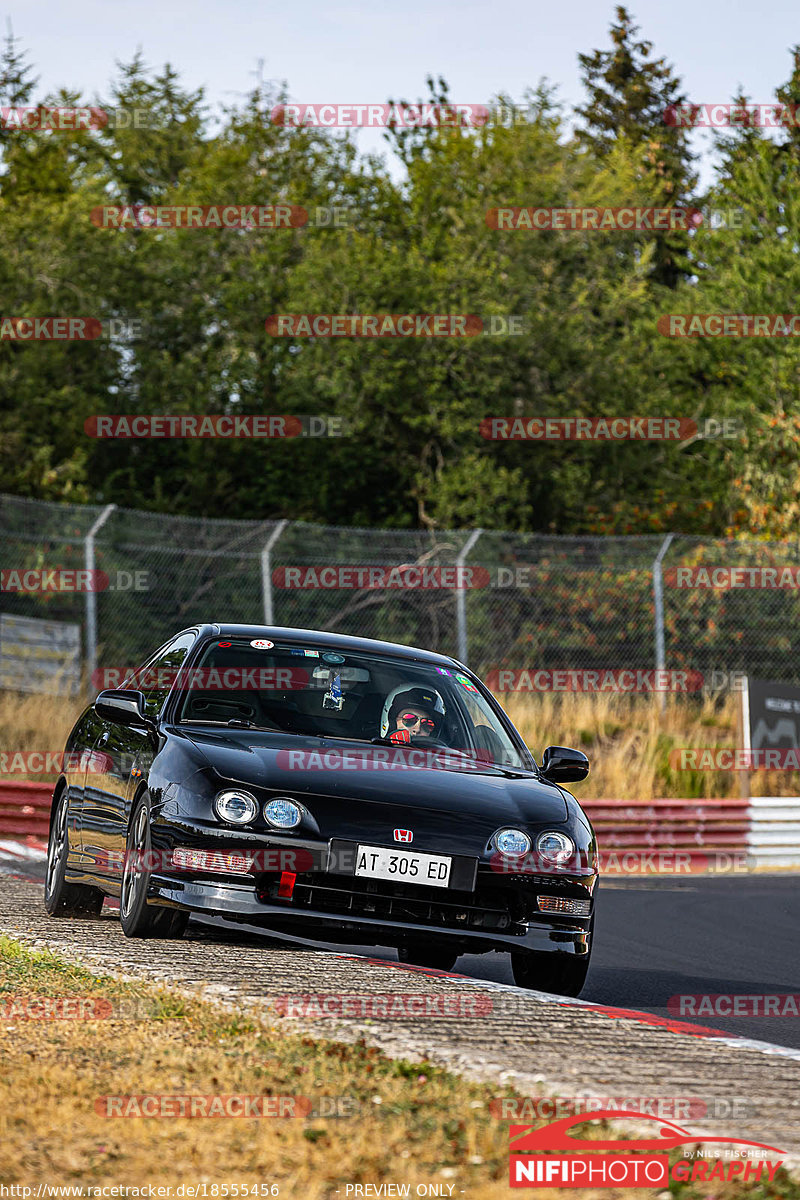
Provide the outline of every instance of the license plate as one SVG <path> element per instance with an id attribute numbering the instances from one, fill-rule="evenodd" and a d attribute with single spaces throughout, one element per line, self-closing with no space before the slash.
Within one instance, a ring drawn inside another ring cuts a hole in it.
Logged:
<path id="1" fill-rule="evenodd" d="M 377 847 L 359 845 L 357 849 L 355 876 L 390 880 L 436 887 L 448 888 L 452 859 L 449 857 Z"/>

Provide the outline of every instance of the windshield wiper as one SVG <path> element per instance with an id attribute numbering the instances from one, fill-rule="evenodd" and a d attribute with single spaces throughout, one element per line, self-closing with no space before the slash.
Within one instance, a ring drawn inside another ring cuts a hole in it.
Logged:
<path id="1" fill-rule="evenodd" d="M 215 725 L 233 728 L 249 729 L 272 732 L 284 732 L 277 727 L 260 725 L 245 718 L 231 718 L 226 720 L 207 718 L 187 718 L 178 723 L 184 725 L 190 724 L 195 725 Z"/>

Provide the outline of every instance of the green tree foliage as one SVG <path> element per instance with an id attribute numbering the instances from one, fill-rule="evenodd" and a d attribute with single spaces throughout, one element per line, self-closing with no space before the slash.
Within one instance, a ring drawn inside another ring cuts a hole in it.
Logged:
<path id="1" fill-rule="evenodd" d="M 86 316 L 127 327 L 130 334 L 81 342 L 0 340 L 0 489 L 24 495 L 216 516 L 271 518 L 432 530 L 474 526 L 580 534 L 682 532 L 788 537 L 795 527 L 799 472 L 798 352 L 792 339 L 676 339 L 663 336 L 658 319 L 671 313 L 790 312 L 797 290 L 799 133 L 789 124 L 773 138 L 747 123 L 723 138 L 717 179 L 704 204 L 730 214 L 685 233 L 499 229 L 486 215 L 499 207 L 673 206 L 696 202 L 694 169 L 685 127 L 664 121 L 666 110 L 686 103 L 679 79 L 619 7 L 609 47 L 580 56 L 587 93 L 576 133 L 545 83 L 530 91 L 525 120 L 387 131 L 397 168 L 359 151 L 352 135 L 277 123 L 270 116 L 287 96 L 261 83 L 217 117 L 171 65 L 154 71 L 138 56 L 119 67 L 108 95 L 91 101 L 110 115 L 100 128 L 54 133 L 0 129 L 0 316 Z M 341 419 L 347 436 L 269 440 L 100 440 L 87 436 L 84 423 L 98 414 L 318 414 Z M 481 421 L 487 417 L 736 417 L 745 435 L 718 441 L 689 436 L 682 442 L 489 441 L 480 436 Z M 278 337 L 265 332 L 266 317 L 288 313 L 475 313 L 488 324 L 520 319 L 519 335 L 419 339 Z M 311 217 L 304 228 L 231 230 L 97 228 L 90 215 L 99 205 L 302 205 Z M 2 105 L 87 103 L 69 93 L 40 98 L 26 58 L 10 32 L 0 62 Z M 789 105 L 800 95 L 797 51 L 792 75 L 778 97 Z M 430 78 L 428 103 L 448 104 L 447 84 Z"/>

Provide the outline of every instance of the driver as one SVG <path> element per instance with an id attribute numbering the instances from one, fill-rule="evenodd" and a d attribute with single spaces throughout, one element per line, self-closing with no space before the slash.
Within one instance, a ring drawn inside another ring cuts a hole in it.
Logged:
<path id="1" fill-rule="evenodd" d="M 384 710 L 382 737 L 388 735 L 390 741 L 396 744 L 410 743 L 412 738 L 437 738 L 440 733 L 445 710 L 444 704 L 440 695 L 436 690 L 422 687 L 400 688 L 388 698 Z"/>

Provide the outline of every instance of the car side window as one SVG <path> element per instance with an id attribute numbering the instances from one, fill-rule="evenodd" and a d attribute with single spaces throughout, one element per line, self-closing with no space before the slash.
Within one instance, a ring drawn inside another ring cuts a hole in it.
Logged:
<path id="1" fill-rule="evenodd" d="M 190 648 L 194 643 L 196 635 L 192 632 L 179 636 L 170 643 L 153 659 L 137 672 L 140 683 L 140 688 L 145 697 L 145 708 L 148 715 L 154 718 L 158 715 L 168 695 L 177 672 L 182 665 Z"/>

